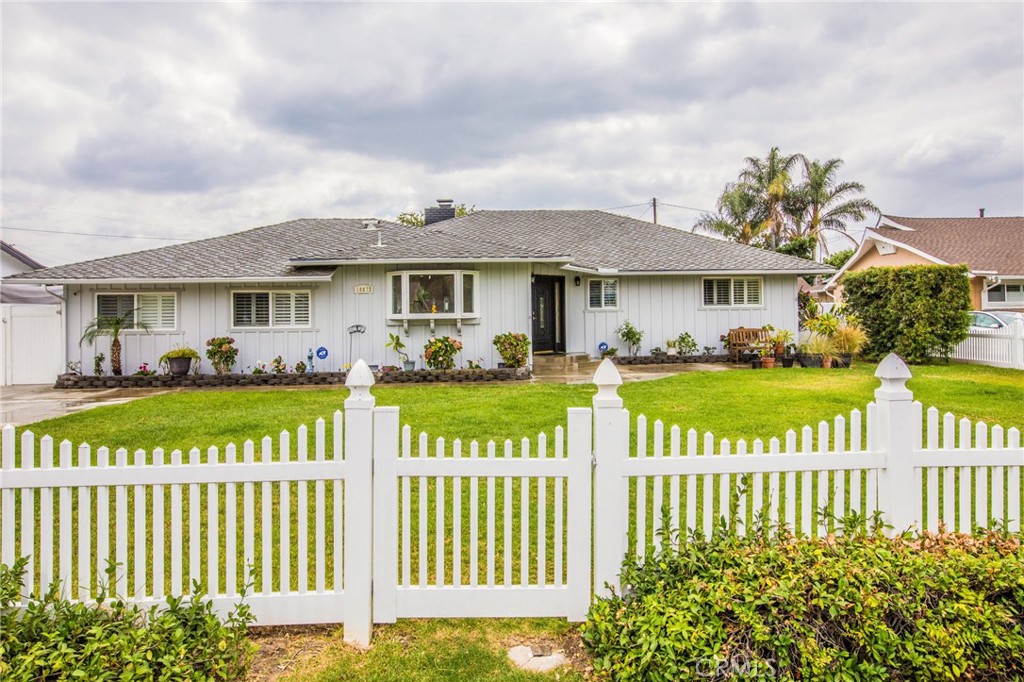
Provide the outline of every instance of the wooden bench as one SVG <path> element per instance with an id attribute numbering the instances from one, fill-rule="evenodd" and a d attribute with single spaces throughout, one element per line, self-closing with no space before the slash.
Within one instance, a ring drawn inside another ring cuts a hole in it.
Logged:
<path id="1" fill-rule="evenodd" d="M 738 362 L 741 354 L 746 351 L 759 351 L 770 343 L 770 332 L 762 328 L 741 328 L 731 329 L 728 334 L 728 352 L 733 362 Z"/>

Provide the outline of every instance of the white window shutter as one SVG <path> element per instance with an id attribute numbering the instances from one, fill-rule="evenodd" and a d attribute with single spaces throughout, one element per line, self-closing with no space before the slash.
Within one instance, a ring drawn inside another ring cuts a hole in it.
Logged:
<path id="1" fill-rule="evenodd" d="M 293 315 L 292 304 L 292 293 L 273 293 L 273 326 L 292 326 L 292 319 Z"/>
<path id="2" fill-rule="evenodd" d="M 293 300 L 293 324 L 297 326 L 308 326 L 310 323 L 310 293 L 295 293 Z"/>

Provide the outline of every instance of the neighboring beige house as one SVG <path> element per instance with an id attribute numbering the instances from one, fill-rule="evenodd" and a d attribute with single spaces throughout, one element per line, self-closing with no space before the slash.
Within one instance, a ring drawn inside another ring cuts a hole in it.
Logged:
<path id="1" fill-rule="evenodd" d="M 940 264 L 965 264 L 970 269 L 972 309 L 1024 309 L 1024 217 L 930 218 L 917 218 L 881 215 L 876 227 L 867 229 L 863 241 L 854 256 L 827 282 L 825 289 L 833 298 L 839 299 L 842 287 L 838 283 L 845 272 L 862 270 L 873 267 Z"/>

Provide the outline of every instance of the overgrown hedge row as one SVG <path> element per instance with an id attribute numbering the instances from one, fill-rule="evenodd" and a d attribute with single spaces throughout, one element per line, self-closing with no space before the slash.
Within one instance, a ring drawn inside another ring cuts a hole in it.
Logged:
<path id="1" fill-rule="evenodd" d="M 845 274 L 841 281 L 849 308 L 858 315 L 869 339 L 864 354 L 877 358 L 893 351 L 911 363 L 923 362 L 936 355 L 948 358 L 957 345 L 966 338 L 970 321 L 971 298 L 966 266 L 928 266 L 878 267 Z"/>
<path id="2" fill-rule="evenodd" d="M 244 679 L 254 647 L 247 638 L 247 626 L 253 619 L 247 606 L 236 607 L 223 624 L 214 613 L 209 599 L 184 602 L 181 598 L 168 599 L 166 607 L 144 611 L 118 600 L 99 600 L 98 604 L 88 605 L 70 602 L 59 597 L 59 583 L 54 583 L 46 595 L 22 610 L 16 608 L 26 561 L 20 558 L 12 568 L 0 564 L 0 679 L 5 681 L 70 680 L 207 681 Z"/>
<path id="3" fill-rule="evenodd" d="M 680 551 L 666 551 L 642 564 L 626 562 L 622 579 L 625 595 L 596 601 L 582 632 L 599 678 L 612 680 L 753 679 L 806 680 L 1024 680 L 1024 552 L 1019 535 L 993 533 L 971 536 L 947 534 L 889 539 L 878 533 L 855 532 L 822 540 L 762 537 L 743 539 L 723 533 L 711 540 L 686 542 Z"/>

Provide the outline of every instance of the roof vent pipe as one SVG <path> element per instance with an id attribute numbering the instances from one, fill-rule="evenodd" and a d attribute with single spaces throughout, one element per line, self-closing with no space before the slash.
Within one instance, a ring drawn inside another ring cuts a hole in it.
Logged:
<path id="1" fill-rule="evenodd" d="M 984 218 L 985 216 L 985 208 L 979 208 L 979 218 Z"/>

